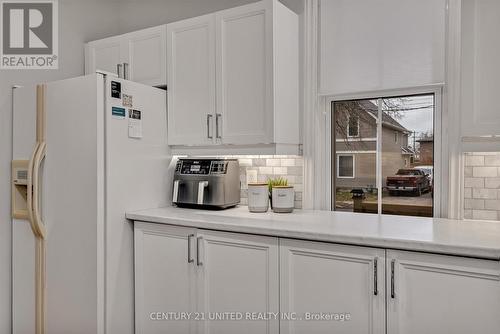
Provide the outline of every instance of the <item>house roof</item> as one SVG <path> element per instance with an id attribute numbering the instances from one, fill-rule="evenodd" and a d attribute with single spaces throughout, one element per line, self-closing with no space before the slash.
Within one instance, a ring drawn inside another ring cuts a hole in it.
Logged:
<path id="1" fill-rule="evenodd" d="M 383 120 L 382 125 L 388 127 L 404 132 L 411 132 L 411 131 L 407 129 L 397 121 L 391 116 L 385 112 L 383 114 Z M 370 115 L 376 119 L 377 119 L 378 115 L 378 108 L 375 104 L 368 100 L 360 100 L 358 102 L 362 109 L 369 113 Z"/>
<path id="2" fill-rule="evenodd" d="M 422 143 L 423 142 L 434 142 L 434 139 L 432 135 L 431 137 L 427 137 L 416 140 L 416 142 Z"/>
<path id="3" fill-rule="evenodd" d="M 401 148 L 403 156 L 404 155 L 414 155 L 415 153 L 416 152 L 412 149 L 414 148 L 408 147 L 404 147 L 402 146 Z"/>

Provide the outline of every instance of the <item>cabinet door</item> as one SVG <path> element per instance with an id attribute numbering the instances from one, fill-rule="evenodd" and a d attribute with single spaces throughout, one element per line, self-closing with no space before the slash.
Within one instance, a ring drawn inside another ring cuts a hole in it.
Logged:
<path id="1" fill-rule="evenodd" d="M 123 44 L 119 36 L 118 36 L 87 43 L 85 47 L 85 73 L 90 74 L 94 73 L 98 70 L 112 73 L 118 76 L 118 64 L 122 64 L 127 52 L 123 47 Z M 124 72 L 122 67 L 120 70 L 120 76 Z"/>
<path id="2" fill-rule="evenodd" d="M 203 145 L 212 144 L 215 137 L 214 121 L 215 115 L 215 16 L 211 14 L 173 23 L 167 25 L 167 40 L 168 88 L 169 92 L 168 103 L 168 139 L 169 145 Z"/>
<path id="3" fill-rule="evenodd" d="M 250 144 L 273 143 L 273 43 L 272 1 L 262 1 L 257 3 L 221 11 L 216 13 L 217 34 L 216 38 L 217 66 L 217 91 L 218 135 L 224 144 Z"/>
<path id="4" fill-rule="evenodd" d="M 292 320 L 285 319 L 280 323 L 281 333 L 336 333 L 369 334 L 385 333 L 385 290 L 384 285 L 385 251 L 381 249 L 357 247 L 284 239 L 280 239 L 280 310 L 284 316 L 290 316 Z M 329 318 L 319 319 L 322 315 Z"/>
<path id="5" fill-rule="evenodd" d="M 500 40 L 497 35 L 500 30 L 500 1 L 484 1 L 476 0 L 474 1 L 463 1 L 462 10 L 462 34 L 461 101 L 460 107 L 461 113 L 461 129 L 462 137 L 466 137 L 466 142 L 472 141 L 473 150 L 481 150 L 490 151 L 489 147 L 493 146 L 498 150 L 500 146 L 500 138 L 487 138 L 496 135 L 500 135 L 500 113 L 498 105 L 498 79 L 500 75 Z M 457 114 L 451 117 L 458 117 Z M 454 109 L 454 113 L 459 111 Z"/>
<path id="6" fill-rule="evenodd" d="M 166 60 L 166 25 L 155 27 L 138 31 L 125 35 L 124 38 L 128 51 L 128 63 L 126 60 L 125 74 L 127 79 L 133 81 L 153 86 L 165 86 L 167 82 L 166 73 L 166 69 L 167 65 Z"/>
<path id="7" fill-rule="evenodd" d="M 166 312 L 195 312 L 196 277 L 194 255 L 194 239 L 195 230 L 193 229 L 154 224 L 136 222 L 134 227 L 135 249 L 135 322 L 137 334 L 165 333 L 180 334 L 194 333 L 193 323 L 189 321 L 175 320 L 162 318 Z M 188 259 L 191 254 L 193 260 L 190 264 Z M 188 247 L 192 245 L 192 249 L 188 251 Z"/>
<path id="8" fill-rule="evenodd" d="M 261 320 L 251 320 L 247 318 L 247 312 L 256 312 L 261 315 L 279 311 L 278 258 L 278 239 L 276 238 L 208 231 L 198 231 L 200 260 L 199 273 L 199 309 L 205 316 L 205 321 L 200 322 L 199 333 L 231 334 L 238 333 L 256 334 L 263 333 L 278 333 L 279 329 L 278 319 Z M 237 320 L 212 320 L 208 317 L 222 315 L 222 312 L 234 312 L 242 315 L 243 319 Z"/>
<path id="9" fill-rule="evenodd" d="M 500 326 L 500 262 L 456 257 L 407 252 L 387 251 L 387 293 L 388 307 L 387 311 L 388 329 L 387 334 L 419 334 L 423 333 L 434 334 L 446 333 L 463 334 L 475 333 L 488 334 L 498 333 Z"/>

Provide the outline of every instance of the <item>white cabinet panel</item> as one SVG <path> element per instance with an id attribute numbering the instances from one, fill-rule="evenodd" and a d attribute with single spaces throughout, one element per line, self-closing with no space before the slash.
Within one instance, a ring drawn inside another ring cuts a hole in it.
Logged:
<path id="1" fill-rule="evenodd" d="M 194 242 L 194 229 L 136 222 L 134 230 L 135 244 L 135 300 L 136 310 L 135 314 L 136 334 L 150 334 L 154 333 L 163 334 L 183 334 L 194 333 L 194 323 L 189 321 L 161 319 L 157 312 L 163 313 L 170 312 L 195 312 L 196 279 L 194 262 L 189 263 L 188 258 L 191 253 L 194 259 L 194 246 L 188 255 L 189 235 Z"/>
<path id="2" fill-rule="evenodd" d="M 240 312 L 245 316 L 246 312 L 259 312 L 263 314 L 269 312 L 278 312 L 279 308 L 278 261 L 278 238 L 256 236 L 198 230 L 200 261 L 201 260 L 199 282 L 199 310 L 206 315 L 221 312 Z M 279 329 L 278 320 L 260 321 L 243 319 L 238 321 L 206 320 L 200 324 L 200 333 L 214 333 L 221 334 L 246 333 L 250 334 L 269 333 L 278 333 Z"/>
<path id="3" fill-rule="evenodd" d="M 273 75 L 272 10 L 269 6 L 270 2 L 259 2 L 254 4 L 234 8 L 216 13 L 217 31 L 217 97 L 218 113 L 220 114 L 219 123 L 219 133 L 225 144 L 245 144 L 272 143 L 273 115 L 272 95 L 273 91 L 272 83 Z"/>
<path id="4" fill-rule="evenodd" d="M 87 43 L 85 47 L 85 74 L 91 74 L 98 70 L 109 72 L 117 75 L 122 78 L 152 86 L 165 86 L 167 81 L 166 74 L 166 25 L 163 25 L 126 34 L 103 39 Z"/>
<path id="5" fill-rule="evenodd" d="M 127 75 L 127 79 L 149 85 L 154 86 L 163 86 L 167 82 L 166 73 L 166 25 L 151 28 L 128 34 L 127 33 L 129 59 L 130 63 Z"/>
<path id="6" fill-rule="evenodd" d="M 215 18 L 213 14 L 177 22 L 167 25 L 168 55 L 168 87 L 169 91 L 168 108 L 169 123 L 168 140 L 169 145 L 200 145 L 213 143 L 215 136 L 214 120 L 215 116 Z"/>
<path id="7" fill-rule="evenodd" d="M 500 2 L 495 0 L 475 0 L 471 1 L 462 1 L 462 101 L 461 105 L 462 119 L 462 137 L 474 137 L 500 135 L 500 112 L 498 100 L 499 87 L 497 82 L 500 75 L 500 40 L 497 35 L 500 30 Z"/>
<path id="8" fill-rule="evenodd" d="M 444 333 L 465 334 L 475 333 L 488 334 L 497 334 L 500 327 L 500 262 L 492 261 L 408 252 L 387 251 L 387 313 L 388 327 L 387 334 L 419 334 L 423 333 L 436 334 Z"/>
<path id="9" fill-rule="evenodd" d="M 123 48 L 121 40 L 115 36 L 107 39 L 91 42 L 85 46 L 85 70 L 86 74 L 94 73 L 99 70 L 112 73 L 118 76 L 118 64 L 121 64 L 125 51 Z"/>
<path id="10" fill-rule="evenodd" d="M 378 249 L 337 245 L 285 239 L 280 239 L 280 278 L 281 302 L 280 309 L 282 313 L 296 312 L 298 318 L 302 317 L 303 321 L 281 321 L 281 333 L 350 333 L 354 334 L 371 333 L 385 333 L 385 290 L 384 283 L 385 251 Z M 349 314 L 350 319 L 345 321 L 335 320 L 314 320 L 306 321 L 307 313 L 314 314 Z"/>

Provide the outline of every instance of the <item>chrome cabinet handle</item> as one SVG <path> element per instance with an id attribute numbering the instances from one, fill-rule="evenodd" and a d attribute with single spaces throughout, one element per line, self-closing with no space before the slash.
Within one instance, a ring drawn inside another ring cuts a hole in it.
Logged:
<path id="1" fill-rule="evenodd" d="M 377 256 L 374 260 L 374 295 L 377 296 L 378 294 L 378 260 Z"/>
<path id="2" fill-rule="evenodd" d="M 209 114 L 207 114 L 207 120 L 206 118 L 207 126 L 207 138 L 209 139 L 213 139 L 213 136 L 211 132 L 211 120 L 213 117 L 213 115 Z"/>
<path id="3" fill-rule="evenodd" d="M 222 121 L 221 116 L 222 118 L 222 114 L 218 114 L 220 113 L 216 114 L 216 137 L 217 139 L 221 139 L 222 137 L 222 128 L 219 132 L 219 125 L 222 125 Z M 221 120 L 220 122 L 219 119 L 221 119 Z"/>
<path id="4" fill-rule="evenodd" d="M 188 256 L 187 254 L 188 259 L 187 263 L 193 263 L 194 261 L 193 257 L 192 259 L 191 248 L 191 239 L 195 236 L 194 234 L 190 234 L 189 236 L 188 234 L 187 244 L 188 242 Z"/>
<path id="5" fill-rule="evenodd" d="M 201 246 L 201 242 L 203 239 L 203 237 L 198 237 L 197 240 L 197 244 L 196 246 L 197 250 L 196 255 L 197 253 L 197 266 L 202 266 L 203 264 L 203 262 L 201 260 L 201 251 L 200 253 Z"/>
<path id="6" fill-rule="evenodd" d="M 391 298 L 394 299 L 395 297 L 395 260 L 392 260 L 391 263 Z"/>
<path id="7" fill-rule="evenodd" d="M 129 64 L 127 63 L 123 63 L 124 75 L 124 77 L 123 78 L 127 80 L 129 79 L 129 72 L 128 74 L 129 70 L 128 72 L 129 68 Z"/>
<path id="8" fill-rule="evenodd" d="M 117 64 L 117 74 L 119 78 L 122 78 L 121 73 L 122 64 Z"/>

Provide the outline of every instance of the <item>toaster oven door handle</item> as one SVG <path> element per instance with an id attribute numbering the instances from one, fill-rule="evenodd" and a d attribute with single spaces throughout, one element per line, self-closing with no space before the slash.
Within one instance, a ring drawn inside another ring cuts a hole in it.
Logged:
<path id="1" fill-rule="evenodd" d="M 176 180 L 174 181 L 173 190 L 173 196 L 172 201 L 173 203 L 177 203 L 178 201 L 178 193 L 180 182 L 180 180 Z"/>
<path id="2" fill-rule="evenodd" d="M 200 181 L 198 184 L 198 191 L 197 204 L 199 205 L 203 205 L 204 191 L 205 189 L 208 185 L 208 181 Z"/>

